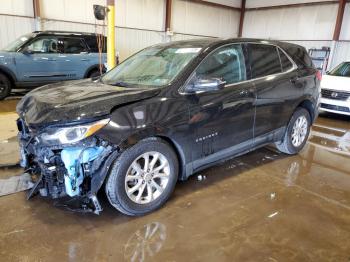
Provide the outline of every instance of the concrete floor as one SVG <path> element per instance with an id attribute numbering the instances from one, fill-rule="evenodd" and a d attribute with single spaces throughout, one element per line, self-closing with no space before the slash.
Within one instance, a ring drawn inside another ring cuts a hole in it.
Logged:
<path id="1" fill-rule="evenodd" d="M 197 176 L 178 184 L 173 196 L 163 209 L 144 217 L 132 218 L 122 215 L 110 207 L 105 199 L 102 202 L 104 210 L 101 216 L 73 213 L 54 206 L 53 202 L 38 197 L 26 202 L 24 192 L 0 197 L 0 261 L 182 261 L 350 261 L 350 118 L 331 115 L 321 115 L 314 127 L 307 146 L 298 156 L 287 156 L 266 148 L 226 162 L 200 173 L 207 178 L 199 182 Z M 18 160 L 14 108 L 17 100 L 9 100 L 0 103 L 0 178 L 7 178 L 21 173 L 22 170 L 15 165 Z"/>

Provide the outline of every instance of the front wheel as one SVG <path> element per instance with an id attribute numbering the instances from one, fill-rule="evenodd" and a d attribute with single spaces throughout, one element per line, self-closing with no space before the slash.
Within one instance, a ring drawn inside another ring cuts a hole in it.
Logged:
<path id="1" fill-rule="evenodd" d="M 276 143 L 277 149 L 282 152 L 288 154 L 297 154 L 305 145 L 310 132 L 311 120 L 310 114 L 306 109 L 302 108 L 297 108 L 289 122 L 285 135 L 282 141 Z"/>
<path id="2" fill-rule="evenodd" d="M 8 96 L 10 94 L 11 90 L 11 82 L 5 74 L 0 73 L 0 100 L 2 100 Z"/>
<path id="3" fill-rule="evenodd" d="M 121 212 L 128 215 L 135 216 L 144 215 L 157 209 L 165 203 L 173 191 L 178 178 L 178 163 L 176 155 L 167 143 L 157 138 L 151 138 L 140 142 L 123 152 L 114 163 L 106 183 L 106 193 L 111 205 Z"/>

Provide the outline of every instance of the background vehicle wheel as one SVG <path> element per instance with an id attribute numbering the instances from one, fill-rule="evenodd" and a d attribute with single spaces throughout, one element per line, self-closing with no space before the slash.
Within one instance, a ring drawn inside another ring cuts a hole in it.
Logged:
<path id="1" fill-rule="evenodd" d="M 10 94 L 12 85 L 10 80 L 9 80 L 7 76 L 1 73 L 0 74 L 0 100 L 2 100 L 8 96 Z"/>
<path id="2" fill-rule="evenodd" d="M 306 109 L 302 108 L 297 108 L 292 117 L 287 127 L 284 138 L 281 142 L 277 142 L 276 145 L 277 149 L 282 152 L 288 154 L 297 154 L 304 146 L 307 141 L 309 135 L 311 122 L 311 118 L 309 113 Z"/>
<path id="3" fill-rule="evenodd" d="M 99 77 L 101 75 L 99 70 L 96 69 L 96 70 L 91 71 L 88 76 L 88 78 L 92 78 Z"/>
<path id="4" fill-rule="evenodd" d="M 115 162 L 108 177 L 106 185 L 106 193 L 110 203 L 118 210 L 123 213 L 128 215 L 135 216 L 144 215 L 157 209 L 165 203 L 173 191 L 178 177 L 178 161 L 175 154 L 168 144 L 160 139 L 154 138 L 150 138 L 142 141 L 133 146 L 122 153 Z"/>

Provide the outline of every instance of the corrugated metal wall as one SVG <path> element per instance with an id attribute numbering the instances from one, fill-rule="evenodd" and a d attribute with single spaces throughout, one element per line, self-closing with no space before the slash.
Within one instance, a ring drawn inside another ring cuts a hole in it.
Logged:
<path id="1" fill-rule="evenodd" d="M 7 1 L 2 0 L 0 6 L 0 48 L 4 47 L 13 40 L 26 33 L 30 32 L 34 30 L 34 25 L 33 12 L 32 1 L 26 0 L 5 0 Z"/>

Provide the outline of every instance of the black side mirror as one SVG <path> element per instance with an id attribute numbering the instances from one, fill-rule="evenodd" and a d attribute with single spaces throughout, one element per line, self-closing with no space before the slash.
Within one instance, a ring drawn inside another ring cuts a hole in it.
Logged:
<path id="1" fill-rule="evenodd" d="M 226 81 L 222 81 L 222 80 L 218 78 L 214 78 L 202 79 L 201 78 L 194 80 L 192 83 L 187 86 L 186 91 L 191 92 L 189 93 L 204 92 L 209 92 L 218 91 L 223 89 L 226 83 Z"/>

